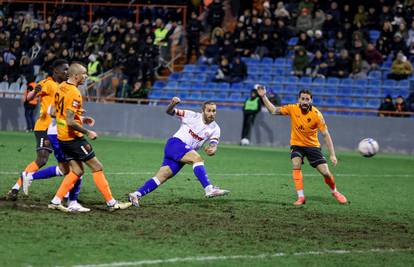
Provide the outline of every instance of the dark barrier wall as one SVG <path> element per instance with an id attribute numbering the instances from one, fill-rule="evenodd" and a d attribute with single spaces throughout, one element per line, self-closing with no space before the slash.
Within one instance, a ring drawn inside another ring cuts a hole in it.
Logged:
<path id="1" fill-rule="evenodd" d="M 337 150 L 355 150 L 360 139 L 371 137 L 379 141 L 381 151 L 414 154 L 414 120 L 405 118 L 388 118 L 341 116 L 324 116 L 327 122 Z M 165 114 L 165 107 L 158 107 L 127 104 L 114 104 L 86 103 L 87 114 L 94 117 L 96 121 L 95 130 L 101 134 L 157 138 L 166 138 L 173 134 L 179 127 L 179 121 Z M 289 145 L 290 131 L 290 123 L 287 117 L 273 116 L 266 113 L 260 113 L 257 118 L 252 133 L 252 144 L 287 147 Z M 25 130 L 24 110 L 19 100 L 0 98 L 0 110 L 1 130 Z M 222 142 L 229 143 L 236 143 L 240 141 L 242 118 L 242 111 L 218 110 L 217 120 L 221 128 L 222 136 Z"/>

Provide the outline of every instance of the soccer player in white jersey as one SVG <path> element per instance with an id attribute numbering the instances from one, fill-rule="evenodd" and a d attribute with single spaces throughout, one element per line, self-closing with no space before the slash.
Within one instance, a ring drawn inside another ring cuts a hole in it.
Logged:
<path id="1" fill-rule="evenodd" d="M 210 101 L 205 102 L 202 107 L 202 113 L 195 112 L 188 110 L 181 110 L 174 107 L 181 101 L 178 97 L 174 97 L 166 110 L 167 114 L 178 117 L 181 121 L 181 125 L 179 129 L 172 137 L 168 139 L 164 149 L 164 158 L 161 167 L 155 176 L 145 182 L 146 183 L 136 191 L 129 194 L 129 199 L 133 205 L 138 207 L 140 198 L 154 190 L 163 183 L 177 174 L 185 164 L 192 164 L 194 173 L 204 188 L 206 197 L 214 197 L 226 195 L 230 191 L 214 187 L 210 182 L 202 158 L 197 151 L 202 148 L 204 143 L 208 141 L 208 145 L 203 149 L 208 156 L 213 156 L 216 152 L 220 136 L 220 128 L 215 121 L 216 111 L 216 104 Z"/>

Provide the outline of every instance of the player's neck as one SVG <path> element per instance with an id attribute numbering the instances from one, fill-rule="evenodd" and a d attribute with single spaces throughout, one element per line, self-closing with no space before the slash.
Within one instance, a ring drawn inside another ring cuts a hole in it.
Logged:
<path id="1" fill-rule="evenodd" d="M 68 78 L 67 81 L 68 84 L 71 84 L 75 86 L 79 86 L 78 85 L 77 81 L 72 78 Z"/>

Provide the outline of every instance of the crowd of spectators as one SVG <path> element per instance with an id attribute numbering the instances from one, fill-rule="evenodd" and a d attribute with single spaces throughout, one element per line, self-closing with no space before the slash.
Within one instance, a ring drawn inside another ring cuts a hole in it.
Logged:
<path id="1" fill-rule="evenodd" d="M 141 24 L 137 28 L 134 21 L 112 17 L 105 19 L 101 18 L 89 24 L 85 19 L 68 15 L 49 16 L 46 21 L 39 20 L 35 14 L 28 13 L 8 14 L 0 13 L 0 81 L 25 83 L 33 81 L 38 74 L 47 73 L 52 62 L 58 58 L 81 62 L 87 66 L 89 78 L 89 82 L 100 83 L 98 88 L 107 95 L 129 97 L 136 95 L 136 86 L 145 87 L 148 82 L 153 82 L 156 70 L 162 67 L 162 62 L 168 62 L 170 55 L 170 48 L 173 43 L 182 42 L 183 34 L 181 23 L 178 23 L 178 15 L 176 9 L 162 9 L 155 16 L 149 11 L 150 15 L 144 16 Z M 111 70 L 111 77 L 101 82 L 99 75 Z M 128 84 L 128 90 L 120 91 L 119 87 L 126 80 Z M 117 86 L 112 86 L 115 79 Z M 97 94 L 96 91 L 86 93 Z M 109 90 L 114 88 L 119 90 L 113 91 Z"/>

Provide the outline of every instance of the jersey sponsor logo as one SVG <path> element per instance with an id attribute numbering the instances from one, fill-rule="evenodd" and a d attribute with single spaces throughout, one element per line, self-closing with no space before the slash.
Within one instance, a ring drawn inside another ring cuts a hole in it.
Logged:
<path id="1" fill-rule="evenodd" d="M 189 130 L 189 134 L 195 139 L 199 141 L 205 140 L 203 138 L 199 136 L 190 129 Z"/>

